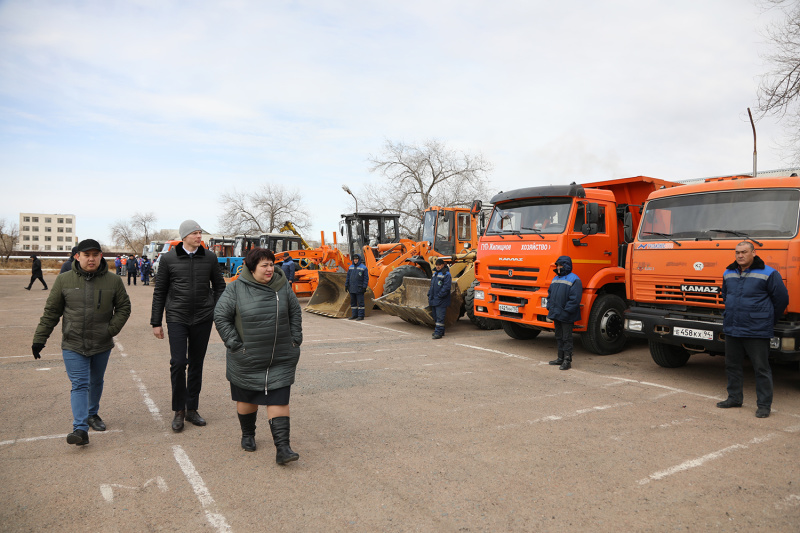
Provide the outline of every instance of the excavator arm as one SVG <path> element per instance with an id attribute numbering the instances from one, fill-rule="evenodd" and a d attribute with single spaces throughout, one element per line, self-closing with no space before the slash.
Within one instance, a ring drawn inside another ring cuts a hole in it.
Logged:
<path id="1" fill-rule="evenodd" d="M 286 221 L 283 226 L 279 230 L 279 232 L 283 232 L 288 231 L 299 237 L 304 248 L 310 251 L 312 248 L 305 240 L 302 236 L 296 229 L 291 221 Z"/>

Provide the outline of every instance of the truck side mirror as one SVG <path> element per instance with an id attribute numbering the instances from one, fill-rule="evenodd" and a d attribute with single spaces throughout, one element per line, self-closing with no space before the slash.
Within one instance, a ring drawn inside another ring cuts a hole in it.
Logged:
<path id="1" fill-rule="evenodd" d="M 478 215 L 481 212 L 482 208 L 482 202 L 479 200 L 474 200 L 471 207 L 470 212 L 471 215 L 474 216 Z"/>
<path id="2" fill-rule="evenodd" d="M 581 228 L 581 232 L 585 235 L 593 235 L 597 233 L 598 231 L 598 224 L 596 223 L 592 223 L 588 224 L 583 224 Z"/>
<path id="3" fill-rule="evenodd" d="M 630 243 L 633 242 L 633 230 L 632 213 L 628 210 L 624 215 L 624 238 L 626 243 Z"/>
<path id="4" fill-rule="evenodd" d="M 587 224 L 592 225 L 597 225 L 599 221 L 599 205 L 596 203 L 586 203 L 585 206 L 586 212 L 586 216 L 585 220 Z"/>

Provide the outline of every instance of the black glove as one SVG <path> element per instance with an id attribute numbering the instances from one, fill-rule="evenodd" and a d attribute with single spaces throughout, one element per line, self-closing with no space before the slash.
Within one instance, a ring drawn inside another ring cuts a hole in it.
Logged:
<path id="1" fill-rule="evenodd" d="M 34 343 L 33 345 L 32 343 L 32 353 L 35 359 L 40 359 L 40 352 L 44 349 L 45 345 L 45 344 L 38 343 Z"/>

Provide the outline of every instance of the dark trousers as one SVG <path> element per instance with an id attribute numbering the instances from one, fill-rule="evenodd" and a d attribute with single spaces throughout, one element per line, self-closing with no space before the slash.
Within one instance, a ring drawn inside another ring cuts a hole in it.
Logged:
<path id="1" fill-rule="evenodd" d="M 558 359 L 563 359 L 566 355 L 570 361 L 572 360 L 573 350 L 573 334 L 574 323 L 558 321 L 554 319 L 555 333 L 558 349 Z"/>
<path id="2" fill-rule="evenodd" d="M 365 298 L 364 293 L 360 292 L 358 293 L 350 293 L 350 305 L 352 313 L 352 317 L 358 317 L 365 318 Z"/>
<path id="3" fill-rule="evenodd" d="M 434 334 L 442 336 L 445 334 L 445 318 L 448 304 L 442 304 L 444 305 L 432 306 L 432 312 L 435 324 Z"/>
<path id="4" fill-rule="evenodd" d="M 726 336 L 725 341 L 725 366 L 727 378 L 727 387 L 728 397 L 738 403 L 743 403 L 743 363 L 745 355 L 750 359 L 755 375 L 757 402 L 757 406 L 770 408 L 773 400 L 773 385 L 772 374 L 768 359 L 769 351 L 769 339 L 763 338 L 749 338 Z"/>
<path id="5" fill-rule="evenodd" d="M 29 289 L 31 288 L 33 284 L 37 279 L 40 280 L 43 285 L 45 289 L 47 289 L 47 285 L 43 277 L 43 275 L 41 271 L 32 274 L 28 288 Z"/>
<path id="6" fill-rule="evenodd" d="M 177 323 L 168 323 L 167 327 L 171 354 L 170 366 L 172 387 L 172 410 L 174 411 L 198 409 L 202 380 L 203 364 L 210 336 L 213 320 L 193 325 L 188 325 Z"/>
<path id="7" fill-rule="evenodd" d="M 136 285 L 136 280 L 137 278 L 136 271 L 131 270 L 129 269 L 127 273 L 127 279 L 128 285 L 131 285 L 131 279 L 133 279 L 133 284 Z"/>

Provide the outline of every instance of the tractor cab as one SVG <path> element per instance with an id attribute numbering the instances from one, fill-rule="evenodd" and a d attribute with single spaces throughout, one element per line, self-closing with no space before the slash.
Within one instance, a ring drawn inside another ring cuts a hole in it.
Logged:
<path id="1" fill-rule="evenodd" d="M 476 221 L 470 211 L 466 209 L 432 207 L 424 213 L 422 240 L 428 242 L 431 249 L 444 256 L 450 256 L 457 253 L 463 253 L 471 247 L 473 242 L 477 241 L 478 229 L 473 227 Z"/>
<path id="2" fill-rule="evenodd" d="M 341 215 L 342 219 L 339 226 L 340 235 L 347 238 L 350 257 L 354 254 L 362 255 L 364 246 L 370 246 L 376 258 L 380 255 L 379 245 L 398 243 L 400 239 L 399 232 L 399 214 L 375 213 L 356 213 L 352 214 Z"/>
<path id="3" fill-rule="evenodd" d="M 259 246 L 262 248 L 266 248 L 277 254 L 286 251 L 299 250 L 303 249 L 302 238 L 298 236 L 284 233 L 265 233 L 260 236 L 259 241 Z"/>

